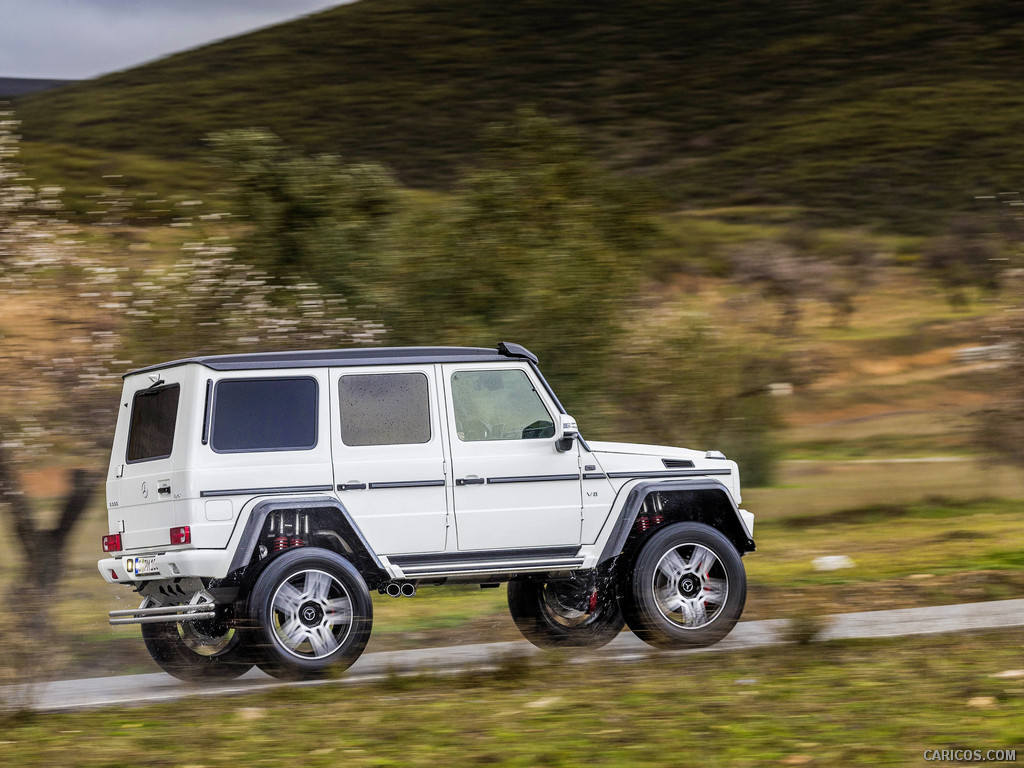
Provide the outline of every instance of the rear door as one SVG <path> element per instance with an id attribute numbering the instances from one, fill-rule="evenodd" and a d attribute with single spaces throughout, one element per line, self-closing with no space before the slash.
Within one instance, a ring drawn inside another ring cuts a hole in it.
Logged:
<path id="1" fill-rule="evenodd" d="M 444 551 L 447 539 L 448 505 L 448 484 L 435 365 L 417 366 L 379 366 L 335 369 L 331 371 L 332 429 L 334 476 L 340 498 L 377 554 L 424 553 Z"/>
<path id="2" fill-rule="evenodd" d="M 172 484 L 177 456 L 175 449 L 181 445 L 187 431 L 184 427 L 185 400 L 189 375 L 188 368 L 179 367 L 160 372 L 158 377 L 135 379 L 138 388 L 125 387 L 121 407 L 128 413 L 126 437 L 114 443 L 124 452 L 112 461 L 112 477 L 108 487 L 115 493 L 109 493 L 110 517 L 115 530 L 122 532 L 125 550 L 169 544 L 169 529 L 176 524 L 172 494 Z"/>

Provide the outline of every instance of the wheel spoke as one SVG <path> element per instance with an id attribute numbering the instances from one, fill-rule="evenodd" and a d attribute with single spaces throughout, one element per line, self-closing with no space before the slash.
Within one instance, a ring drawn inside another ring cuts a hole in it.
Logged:
<path id="1" fill-rule="evenodd" d="M 340 597 L 327 601 L 325 613 L 328 625 L 333 626 L 342 623 L 349 623 L 352 617 L 351 602 L 348 597 Z"/>
<path id="2" fill-rule="evenodd" d="M 659 593 L 659 601 L 665 611 L 672 613 L 684 610 L 685 599 L 674 590 L 665 590 Z"/>
<path id="3" fill-rule="evenodd" d="M 703 625 L 707 622 L 707 615 L 706 608 L 702 600 L 695 599 L 685 601 L 688 603 L 689 614 L 695 627 Z"/>
<path id="4" fill-rule="evenodd" d="M 273 605 L 274 609 L 290 617 L 296 616 L 303 599 L 302 593 L 288 582 L 283 582 L 275 595 Z"/>
<path id="5" fill-rule="evenodd" d="M 683 558 L 677 550 L 673 549 L 666 553 L 658 564 L 658 568 L 670 582 L 674 582 L 679 576 L 687 570 L 687 565 Z"/>
<path id="6" fill-rule="evenodd" d="M 306 637 L 306 630 L 297 616 L 291 618 L 284 624 L 280 628 L 278 635 L 288 646 L 294 649 L 301 644 Z"/>
<path id="7" fill-rule="evenodd" d="M 315 627 L 311 627 L 309 631 L 309 640 L 314 652 L 318 656 L 324 656 L 335 650 L 338 644 L 336 639 L 328 627 L 321 625 Z"/>
<path id="8" fill-rule="evenodd" d="M 727 585 L 725 579 L 709 578 L 704 581 L 702 593 L 703 599 L 715 605 L 720 605 L 724 603 L 727 596 Z"/>
<path id="9" fill-rule="evenodd" d="M 711 550 L 702 546 L 695 546 L 693 554 L 691 556 L 687 565 L 687 569 L 691 572 L 704 577 L 708 575 L 713 565 L 717 562 L 717 558 Z"/>
<path id="10" fill-rule="evenodd" d="M 304 591 L 305 595 L 308 599 L 314 600 L 322 604 L 327 602 L 332 580 L 328 574 L 318 571 L 308 571 L 306 575 Z"/>

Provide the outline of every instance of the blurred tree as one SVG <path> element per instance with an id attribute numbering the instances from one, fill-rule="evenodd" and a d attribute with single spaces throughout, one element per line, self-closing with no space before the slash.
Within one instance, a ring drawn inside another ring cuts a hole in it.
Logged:
<path id="1" fill-rule="evenodd" d="M 922 267 L 936 277 L 947 293 L 950 304 L 956 307 L 965 307 L 969 302 L 969 288 L 975 288 L 990 291 L 996 290 L 999 286 L 1001 273 L 1004 263 L 999 258 L 998 248 L 992 235 L 983 221 L 973 217 L 960 217 L 952 222 L 947 233 L 929 242 L 923 252 Z"/>
<path id="2" fill-rule="evenodd" d="M 218 133 L 209 137 L 213 161 L 226 170 L 235 212 L 252 225 L 239 243 L 245 261 L 266 272 L 277 284 L 312 279 L 327 290 L 345 295 L 355 305 L 363 299 L 367 285 L 379 279 L 375 255 L 391 246 L 391 226 L 399 209 L 398 188 L 389 171 L 376 164 L 346 165 L 332 155 L 307 156 L 283 145 L 276 136 L 259 128 Z"/>
<path id="3" fill-rule="evenodd" d="M 130 280 L 117 301 L 124 320 L 119 331 L 126 355 L 142 365 L 198 355 L 305 348 L 326 348 L 376 344 L 384 329 L 378 324 L 356 318 L 343 295 L 331 294 L 315 283 L 286 278 L 283 284 L 255 267 L 238 260 L 235 247 L 222 239 L 214 238 L 185 243 L 179 260 L 150 267 Z"/>
<path id="4" fill-rule="evenodd" d="M 47 631 L 46 610 L 66 564 L 65 549 L 70 535 L 90 502 L 103 475 L 97 468 L 100 453 L 108 447 L 110 414 L 116 410 L 116 334 L 103 300 L 110 275 L 86 257 L 75 228 L 62 219 L 58 188 L 36 188 L 18 164 L 17 123 L 9 111 L 0 113 L 0 288 L 6 296 L 0 320 L 4 325 L 0 370 L 0 514 L 5 515 L 18 538 L 17 551 L 23 553 L 17 598 L 22 609 L 29 609 L 33 627 L 40 632 Z M 50 442 L 60 440 L 60 448 L 75 460 L 66 489 L 51 510 L 40 510 L 25 490 L 25 471 L 41 469 L 39 458 L 53 446 Z M 60 338 L 39 334 L 39 328 L 60 328 Z M 66 301 L 69 295 L 77 296 L 78 301 Z"/>
<path id="5" fill-rule="evenodd" d="M 186 243 L 181 260 L 138 270 L 124 265 L 132 260 L 92 252 L 82 244 L 79 230 L 61 217 L 60 189 L 35 186 L 19 166 L 17 124 L 10 113 L 0 113 L 0 288 L 5 298 L 0 314 L 0 509 L 19 539 L 15 551 L 22 553 L 15 598 L 35 633 L 49 632 L 48 610 L 68 559 L 64 554 L 73 531 L 95 495 L 105 474 L 121 385 L 120 375 L 132 367 L 202 353 L 237 352 L 248 347 L 262 350 L 375 343 L 381 327 L 355 318 L 343 298 L 308 282 L 289 279 L 281 264 L 281 281 L 233 258 L 234 246 L 220 239 Z M 49 510 L 26 491 L 27 478 L 72 458 L 66 489 Z"/>
<path id="6" fill-rule="evenodd" d="M 775 332 L 779 337 L 791 337 L 796 333 L 802 313 L 800 303 L 803 298 L 813 294 L 813 289 L 822 282 L 823 274 L 829 268 L 822 262 L 809 260 L 801 257 L 790 247 L 781 243 L 769 241 L 756 241 L 734 248 L 730 255 L 733 279 L 740 284 L 753 284 L 765 298 L 776 303 L 779 311 Z"/>
<path id="7" fill-rule="evenodd" d="M 778 424 L 777 406 L 768 385 L 781 379 L 785 362 L 774 347 L 767 348 L 752 340 L 742 341 L 733 333 L 717 328 L 682 305 L 668 304 L 658 309 L 632 313 L 628 327 L 616 346 L 616 364 L 602 384 L 608 397 L 604 409 L 618 432 L 640 436 L 658 444 L 679 445 L 700 450 L 719 450 L 739 463 L 745 485 L 769 485 L 774 477 L 777 451 L 772 435 Z"/>
<path id="8" fill-rule="evenodd" d="M 730 255 L 733 279 L 740 284 L 756 286 L 764 297 L 775 302 L 780 312 L 775 331 L 779 337 L 791 337 L 797 332 L 802 314 L 801 302 L 811 299 L 827 302 L 832 311 L 834 327 L 845 327 L 856 309 L 855 299 L 875 281 L 879 261 L 877 250 L 865 239 L 847 238 L 837 245 L 828 245 L 801 230 L 787 234 L 784 242 L 764 241 L 750 242 L 733 249 Z M 798 253 L 797 246 L 806 251 Z"/>
<path id="9" fill-rule="evenodd" d="M 644 252 L 651 232 L 647 201 L 630 182 L 605 174 L 584 152 L 578 135 L 566 126 L 525 111 L 511 124 L 490 129 L 479 167 L 467 172 L 449 196 L 424 201 L 409 193 L 400 194 L 390 175 L 377 165 L 346 166 L 331 156 L 304 157 L 282 146 L 277 138 L 263 131 L 236 131 L 211 137 L 216 158 L 227 167 L 239 209 L 252 228 L 240 245 L 246 258 L 278 279 L 293 275 L 345 295 L 353 307 L 372 303 L 371 315 L 386 325 L 390 342 L 401 344 L 493 344 L 502 339 L 523 341 L 545 359 L 545 368 L 570 398 L 585 391 L 584 380 L 600 370 L 623 309 L 635 304 Z"/>
<path id="10" fill-rule="evenodd" d="M 603 172 L 583 151 L 579 135 L 566 126 L 524 110 L 513 123 L 489 129 L 479 167 L 467 172 L 449 197 L 407 217 L 395 248 L 382 255 L 386 279 L 377 283 L 373 294 L 394 339 L 409 343 L 450 343 L 491 345 L 503 339 L 524 343 L 542 358 L 545 368 L 570 408 L 577 408 L 607 364 L 611 341 L 619 331 L 624 311 L 638 303 L 642 264 L 653 230 L 649 218 L 651 202 L 634 184 Z"/>

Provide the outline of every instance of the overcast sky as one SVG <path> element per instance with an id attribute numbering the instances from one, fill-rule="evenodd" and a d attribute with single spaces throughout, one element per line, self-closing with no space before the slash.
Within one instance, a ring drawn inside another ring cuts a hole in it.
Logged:
<path id="1" fill-rule="evenodd" d="M 0 77 L 79 79 L 128 68 L 176 52 L 304 15 L 351 0 L 0 0 Z"/>

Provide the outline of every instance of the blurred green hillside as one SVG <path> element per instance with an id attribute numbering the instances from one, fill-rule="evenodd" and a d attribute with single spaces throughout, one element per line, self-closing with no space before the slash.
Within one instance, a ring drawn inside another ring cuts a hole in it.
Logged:
<path id="1" fill-rule="evenodd" d="M 203 137 L 217 130 L 261 125 L 309 152 L 338 152 L 350 161 L 371 159 L 392 166 L 407 185 L 444 188 L 478 152 L 481 128 L 526 105 L 579 126 L 596 154 L 614 170 L 647 176 L 676 204 L 694 208 L 729 205 L 796 205 L 810 221 L 882 226 L 912 233 L 935 233 L 952 213 L 969 209 L 974 196 L 1014 188 L 1024 174 L 1024 6 L 979 0 L 787 2 L 638 0 L 627 4 L 573 0 L 367 0 L 70 87 L 17 100 L 28 157 L 45 174 L 72 157 L 78 172 L 59 171 L 81 185 L 91 173 L 126 173 L 128 186 L 164 188 L 167 174 L 190 176 L 198 188 L 213 178 L 187 169 L 204 154 Z"/>

